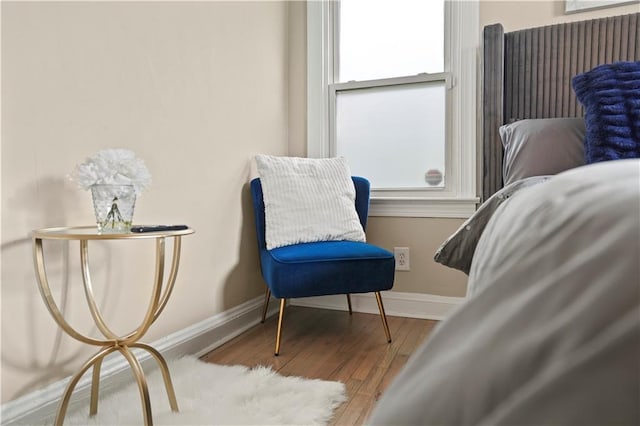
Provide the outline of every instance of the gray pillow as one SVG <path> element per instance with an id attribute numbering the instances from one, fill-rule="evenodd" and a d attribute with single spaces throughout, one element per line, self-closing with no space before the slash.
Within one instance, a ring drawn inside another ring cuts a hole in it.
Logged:
<path id="1" fill-rule="evenodd" d="M 506 186 L 492 196 L 479 207 L 477 211 L 462 224 L 459 229 L 446 240 L 441 245 L 436 252 L 434 258 L 436 262 L 461 271 L 468 275 L 470 270 L 473 256 L 480 237 L 490 219 L 501 205 L 520 190 L 543 182 L 549 179 L 551 176 L 535 176 L 520 180 Z"/>
<path id="2" fill-rule="evenodd" d="M 504 186 L 517 180 L 533 176 L 553 175 L 569 169 L 585 165 L 584 150 L 585 126 L 583 118 L 550 118 L 548 119 L 530 119 L 520 120 L 500 127 L 499 131 L 504 148 L 503 171 Z"/>

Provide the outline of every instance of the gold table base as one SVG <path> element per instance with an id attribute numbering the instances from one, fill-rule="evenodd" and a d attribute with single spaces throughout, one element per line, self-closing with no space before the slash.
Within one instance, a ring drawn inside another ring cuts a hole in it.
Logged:
<path id="1" fill-rule="evenodd" d="M 139 341 L 164 309 L 175 284 L 180 259 L 181 237 L 193 233 L 193 229 L 132 234 L 99 234 L 95 227 L 72 227 L 68 228 L 49 228 L 32 232 L 35 267 L 40 293 L 49 311 L 58 325 L 71 337 L 86 344 L 100 346 L 100 350 L 87 360 L 76 374 L 72 376 L 63 394 L 55 421 L 55 426 L 62 426 L 71 396 L 80 378 L 92 367 L 91 399 L 89 412 L 91 416 L 97 415 L 101 364 L 106 356 L 117 351 L 127 360 L 136 380 L 140 395 L 145 425 L 153 425 L 151 405 L 145 374 L 138 360 L 131 349 L 134 348 L 146 351 L 154 358 L 160 368 L 171 408 L 175 412 L 179 411 L 175 393 L 166 361 L 158 351 L 149 345 Z M 155 239 L 156 245 L 156 257 L 155 276 L 151 298 L 145 315 L 138 327 L 123 336 L 117 336 L 106 324 L 95 301 L 90 275 L 88 255 L 88 240 L 142 239 L 140 238 Z M 45 268 L 43 242 L 47 239 L 76 240 L 80 241 L 80 255 L 84 290 L 90 312 L 97 327 L 106 339 L 96 339 L 83 335 L 70 326 L 59 309 L 52 295 Z M 173 238 L 173 251 L 170 271 L 166 285 L 164 285 L 165 249 L 165 240 L 168 236 Z"/>

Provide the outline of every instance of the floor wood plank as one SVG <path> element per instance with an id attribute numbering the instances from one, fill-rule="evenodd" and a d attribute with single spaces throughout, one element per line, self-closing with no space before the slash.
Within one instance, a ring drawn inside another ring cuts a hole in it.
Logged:
<path id="1" fill-rule="evenodd" d="M 437 321 L 396 317 L 387 317 L 393 343 L 387 343 L 379 315 L 327 310 L 294 306 L 287 306 L 283 326 L 280 356 L 273 356 L 277 324 L 277 315 L 272 317 L 202 357 L 203 361 L 224 365 L 269 366 L 281 374 L 311 378 L 340 381 L 346 384 L 348 400 L 336 409 L 331 425 L 360 425 L 365 423 L 376 402 L 418 346 L 426 340 Z"/>

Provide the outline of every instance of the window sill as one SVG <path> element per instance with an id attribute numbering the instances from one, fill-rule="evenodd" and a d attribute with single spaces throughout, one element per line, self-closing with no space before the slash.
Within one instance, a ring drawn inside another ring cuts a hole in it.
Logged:
<path id="1" fill-rule="evenodd" d="M 370 201 L 369 216 L 408 217 L 454 218 L 469 218 L 476 210 L 476 206 L 479 202 L 479 198 L 432 198 L 428 199 L 424 198 L 391 198 L 373 197 Z"/>

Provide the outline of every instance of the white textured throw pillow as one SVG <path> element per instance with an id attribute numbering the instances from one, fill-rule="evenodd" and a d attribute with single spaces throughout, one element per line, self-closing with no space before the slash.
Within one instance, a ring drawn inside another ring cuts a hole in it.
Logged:
<path id="1" fill-rule="evenodd" d="M 256 155 L 257 168 L 261 182 L 265 207 L 265 235 L 267 250 L 288 245 L 309 242 L 344 240 L 365 242 L 365 234 L 358 217 L 355 207 L 355 190 L 350 171 L 345 159 L 341 157 L 335 158 L 317 159 Z"/>

